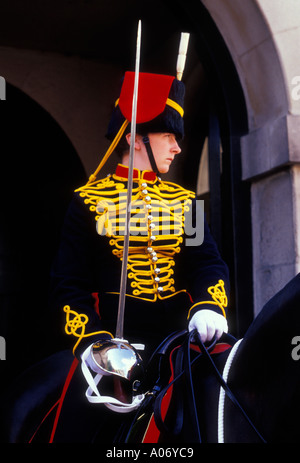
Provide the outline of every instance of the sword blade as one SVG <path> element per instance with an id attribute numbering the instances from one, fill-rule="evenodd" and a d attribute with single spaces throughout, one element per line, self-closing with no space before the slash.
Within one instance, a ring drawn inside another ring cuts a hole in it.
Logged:
<path id="1" fill-rule="evenodd" d="M 131 202 L 132 198 L 133 176 L 134 154 L 134 149 L 136 133 L 137 98 L 138 98 L 139 69 L 140 63 L 141 32 L 141 20 L 139 20 L 137 34 L 135 69 L 135 74 L 133 98 L 132 106 L 131 129 L 131 139 L 129 155 L 128 184 L 127 190 L 126 213 L 125 222 L 123 255 L 121 273 L 120 291 L 119 300 L 117 321 L 116 330 L 116 338 L 123 339 L 125 306 L 127 279 L 127 273 L 128 257 L 130 233 Z"/>

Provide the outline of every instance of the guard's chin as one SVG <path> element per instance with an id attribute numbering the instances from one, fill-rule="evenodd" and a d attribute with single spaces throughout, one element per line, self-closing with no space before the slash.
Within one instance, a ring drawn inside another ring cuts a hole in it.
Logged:
<path id="1" fill-rule="evenodd" d="M 169 166 L 161 166 L 163 167 L 159 168 L 159 172 L 162 174 L 164 174 L 168 172 L 169 170 Z"/>

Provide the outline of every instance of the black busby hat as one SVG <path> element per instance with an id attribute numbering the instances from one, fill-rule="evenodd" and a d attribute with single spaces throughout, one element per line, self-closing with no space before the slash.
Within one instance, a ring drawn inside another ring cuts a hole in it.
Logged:
<path id="1" fill-rule="evenodd" d="M 180 139 L 184 137 L 183 110 L 185 87 L 181 80 L 185 64 L 186 55 L 189 38 L 189 33 L 182 33 L 181 38 L 176 68 L 177 74 L 177 79 L 173 76 L 145 73 L 139 73 L 138 94 L 137 102 L 136 127 L 137 132 L 142 135 L 149 156 L 153 161 L 151 165 L 155 164 L 153 155 L 147 135 L 150 133 L 164 132 L 173 133 Z M 101 161 L 95 172 L 89 178 L 88 183 L 95 181 L 98 173 L 106 162 L 109 157 L 119 144 L 122 136 L 128 132 L 132 114 L 132 108 L 134 88 L 135 73 L 126 71 L 122 84 L 120 95 L 115 104 L 115 107 L 108 128 L 106 136 L 111 142 L 110 146 Z"/>
<path id="2" fill-rule="evenodd" d="M 174 133 L 180 140 L 184 135 L 183 110 L 185 90 L 184 84 L 173 76 L 169 76 L 157 74 L 140 73 L 139 80 L 137 107 L 137 124 L 136 129 L 137 133 L 144 135 L 156 132 L 165 132 Z M 134 72 L 127 72 L 123 79 L 120 95 L 115 105 L 108 128 L 106 136 L 109 140 L 113 140 L 116 136 L 126 119 L 130 122 L 134 83 Z M 128 132 L 130 125 L 128 124 L 126 128 L 126 133 Z"/>

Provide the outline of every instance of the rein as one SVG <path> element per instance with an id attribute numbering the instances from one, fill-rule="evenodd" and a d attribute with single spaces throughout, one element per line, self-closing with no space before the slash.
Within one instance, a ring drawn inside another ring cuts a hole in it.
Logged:
<path id="1" fill-rule="evenodd" d="M 224 392 L 242 414 L 261 441 L 266 444 L 266 442 L 236 398 L 216 366 L 210 354 L 216 343 L 214 338 L 208 348 L 203 344 L 196 330 L 187 334 L 181 346 L 179 347 L 174 366 L 174 379 L 157 393 L 154 403 L 154 416 L 156 424 L 159 430 L 167 435 L 175 437 L 179 435 L 183 428 L 184 413 L 183 394 L 185 388 L 189 421 L 192 425 L 194 432 L 193 440 L 200 443 L 202 442 L 195 397 L 192 375 L 192 367 L 203 357 L 207 360 L 213 373 L 221 387 L 221 395 Z M 172 429 L 165 423 L 161 414 L 161 406 L 163 398 L 169 389 L 173 385 L 172 400 L 175 403 L 176 415 Z M 190 346 L 192 339 L 194 344 L 196 339 L 201 352 L 191 361 L 191 350 Z M 236 343 L 236 339 L 226 333 L 226 338 L 231 342 Z"/>

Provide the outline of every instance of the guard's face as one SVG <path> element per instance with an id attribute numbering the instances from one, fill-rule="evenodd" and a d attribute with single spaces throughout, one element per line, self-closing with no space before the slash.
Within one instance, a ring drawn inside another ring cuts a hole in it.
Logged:
<path id="1" fill-rule="evenodd" d="M 150 143 L 153 153 L 159 172 L 163 174 L 168 172 L 171 164 L 174 160 L 175 156 L 181 152 L 181 149 L 178 144 L 175 135 L 171 133 L 149 133 L 149 139 Z"/>

